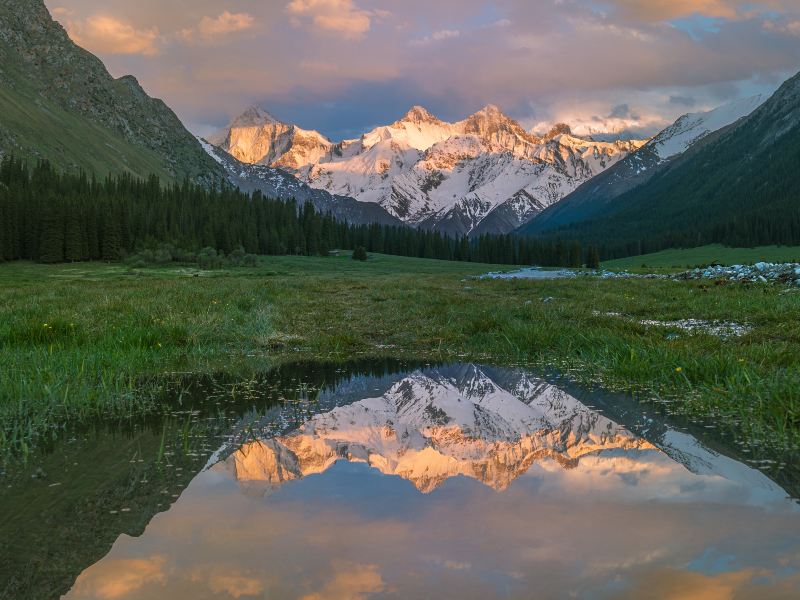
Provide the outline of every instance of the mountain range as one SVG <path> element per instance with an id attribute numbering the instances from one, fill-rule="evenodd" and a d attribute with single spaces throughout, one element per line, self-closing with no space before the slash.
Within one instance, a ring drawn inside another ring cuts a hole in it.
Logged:
<path id="1" fill-rule="evenodd" d="M 355 224 L 375 224 L 401 226 L 404 224 L 377 204 L 363 203 L 349 197 L 336 195 L 309 186 L 284 169 L 262 165 L 245 163 L 235 158 L 230 154 L 202 139 L 198 138 L 200 144 L 210 157 L 222 167 L 229 183 L 247 193 L 260 192 L 269 198 L 274 198 L 286 201 L 293 200 L 300 204 L 311 203 L 317 211 L 323 214 L 329 213 L 340 220 Z"/>
<path id="2" fill-rule="evenodd" d="M 287 172 L 277 169 L 252 167 L 205 150 L 203 143 L 190 133 L 165 102 L 149 97 L 132 75 L 114 79 L 99 59 L 74 43 L 60 24 L 52 18 L 43 0 L 4 0 L 0 5 L 0 156 L 11 153 L 31 162 L 44 158 L 60 170 L 90 172 L 100 177 L 110 174 L 128 173 L 140 178 L 156 175 L 167 183 L 189 180 L 208 186 L 229 182 L 249 192 L 259 190 L 267 196 L 312 203 L 319 211 L 353 223 L 402 224 L 379 206 L 359 203 L 352 199 L 309 188 Z"/>
<path id="3" fill-rule="evenodd" d="M 370 130 L 359 138 L 334 143 L 319 133 L 283 123 L 258 106 L 250 107 L 208 141 L 242 162 L 285 169 L 312 187 L 381 207 L 394 217 L 411 226 L 437 230 L 451 234 L 507 233 L 527 222 L 580 185 L 617 163 L 646 142 L 635 141 L 600 142 L 572 135 L 568 125 L 557 125 L 545 136 L 535 136 L 491 104 L 462 121 L 450 124 L 435 117 L 424 108 L 416 105 L 396 122 Z"/>
<path id="4" fill-rule="evenodd" d="M 651 444 L 591 410 L 564 391 L 520 373 L 499 372 L 493 380 L 491 372 L 473 364 L 408 374 L 389 386 L 381 395 L 367 396 L 317 414 L 286 434 L 245 444 L 212 467 L 229 472 L 248 493 L 262 495 L 270 493 L 284 483 L 328 470 L 339 459 L 365 463 L 388 475 L 397 475 L 411 482 L 421 492 L 429 494 L 453 476 L 471 477 L 500 492 L 538 461 L 553 459 L 565 468 L 575 467 L 582 457 L 610 450 L 655 450 Z"/>

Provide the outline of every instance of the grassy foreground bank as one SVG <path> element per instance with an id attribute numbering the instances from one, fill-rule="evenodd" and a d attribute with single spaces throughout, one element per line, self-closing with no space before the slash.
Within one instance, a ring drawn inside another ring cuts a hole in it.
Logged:
<path id="1" fill-rule="evenodd" d="M 670 411 L 723 417 L 752 439 L 795 444 L 800 438 L 800 295 L 777 287 L 646 280 L 612 280 L 494 281 L 469 278 L 494 268 L 484 265 L 374 256 L 365 264 L 342 258 L 277 257 L 260 259 L 258 267 L 206 272 L 175 267 L 132 270 L 120 265 L 84 264 L 52 266 L 17 263 L 0 266 L 0 445 L 23 445 L 72 418 L 119 414 L 157 408 L 158 386 L 148 384 L 171 372 L 225 372 L 245 375 L 288 360 L 375 357 L 523 364 L 556 369 L 583 383 L 597 383 L 670 402 Z M 691 335 L 674 326 L 661 327 L 639 324 L 643 320 L 673 321 L 686 318 L 731 322 L 751 327 L 746 336 L 725 338 L 704 334 Z"/>

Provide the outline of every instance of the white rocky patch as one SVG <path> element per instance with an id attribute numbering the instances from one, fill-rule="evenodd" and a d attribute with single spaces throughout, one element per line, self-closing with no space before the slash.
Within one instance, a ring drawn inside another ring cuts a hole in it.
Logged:
<path id="1" fill-rule="evenodd" d="M 740 337 L 747 334 L 752 330 L 751 326 L 734 322 L 689 318 L 677 320 L 635 319 L 618 312 L 605 312 L 593 311 L 594 316 L 601 316 L 624 319 L 646 327 L 655 327 L 667 329 L 677 329 L 692 334 L 703 334 L 723 338 Z"/>
<path id="2" fill-rule="evenodd" d="M 760 262 L 752 265 L 713 266 L 689 271 L 678 276 L 679 279 L 726 279 L 732 281 L 737 281 L 758 283 L 781 282 L 800 286 L 800 263 L 776 263 Z"/>

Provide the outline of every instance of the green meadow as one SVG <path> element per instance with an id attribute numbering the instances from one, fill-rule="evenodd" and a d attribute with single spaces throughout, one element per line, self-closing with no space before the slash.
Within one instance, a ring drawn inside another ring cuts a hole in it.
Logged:
<path id="1" fill-rule="evenodd" d="M 766 246 L 751 248 L 733 248 L 715 244 L 695 248 L 681 249 L 669 249 L 654 253 L 603 262 L 602 267 L 611 270 L 651 270 L 655 269 L 678 270 L 713 264 L 729 265 L 740 264 L 752 264 L 758 262 L 800 262 L 800 247 L 792 246 Z"/>
<path id="2" fill-rule="evenodd" d="M 800 294 L 777 286 L 655 280 L 602 280 L 590 277 L 544 281 L 475 279 L 477 275 L 509 267 L 372 255 L 366 263 L 352 261 L 347 254 L 337 258 L 259 257 L 257 266 L 207 271 L 177 266 L 138 269 L 98 263 L 55 265 L 16 263 L 0 265 L 0 439 L 3 448 L 27 450 L 72 422 L 98 417 L 113 417 L 162 410 L 164 379 L 177 374 L 219 373 L 245 379 L 281 364 L 303 360 L 343 361 L 355 358 L 390 358 L 437 361 L 477 361 L 502 365 L 525 365 L 587 385 L 629 392 L 670 412 L 725 423 L 750 440 L 783 446 L 798 443 L 800 427 Z M 673 322 L 683 319 L 733 323 L 747 327 L 744 335 L 726 337 L 700 331 L 687 332 Z M 667 324 L 642 324 L 653 319 Z"/>

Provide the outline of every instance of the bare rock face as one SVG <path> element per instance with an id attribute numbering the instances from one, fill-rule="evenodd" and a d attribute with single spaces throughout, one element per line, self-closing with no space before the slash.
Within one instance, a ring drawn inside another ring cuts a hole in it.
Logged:
<path id="1" fill-rule="evenodd" d="M 307 164 L 317 161 L 331 151 L 333 144 L 322 135 L 314 131 L 307 131 L 293 125 L 285 125 L 259 106 L 251 106 L 240 115 L 225 129 L 209 138 L 209 142 L 222 148 L 236 159 L 246 163 L 280 167 L 292 170 L 296 170 Z"/>
<path id="2" fill-rule="evenodd" d="M 555 138 L 560 135 L 572 135 L 572 131 L 570 125 L 563 123 L 558 123 L 552 127 L 545 137 L 546 140 L 550 140 Z"/>

